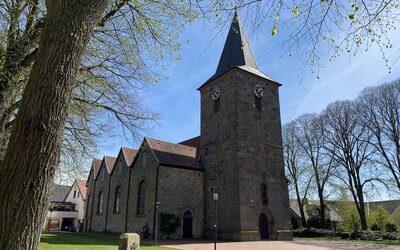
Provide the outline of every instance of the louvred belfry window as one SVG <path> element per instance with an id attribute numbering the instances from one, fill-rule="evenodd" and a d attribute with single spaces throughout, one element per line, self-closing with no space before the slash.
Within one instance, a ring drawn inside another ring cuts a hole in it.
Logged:
<path id="1" fill-rule="evenodd" d="M 262 205 L 265 205 L 263 206 L 267 205 L 267 189 L 265 184 L 261 184 L 261 193 L 262 201 Z"/>

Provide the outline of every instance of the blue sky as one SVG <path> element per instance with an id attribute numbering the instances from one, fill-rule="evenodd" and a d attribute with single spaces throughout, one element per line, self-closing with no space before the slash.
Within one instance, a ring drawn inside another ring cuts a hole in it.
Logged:
<path id="1" fill-rule="evenodd" d="M 279 34 L 275 37 L 270 36 L 270 26 L 257 33 L 249 33 L 251 29 L 244 22 L 246 33 L 260 69 L 269 76 L 283 85 L 280 89 L 280 99 L 282 123 L 285 123 L 304 113 L 315 112 L 320 112 L 330 103 L 336 100 L 352 99 L 356 98 L 360 91 L 367 86 L 377 85 L 400 77 L 400 32 L 391 34 L 393 47 L 386 52 L 393 71 L 389 74 L 382 58 L 382 54 L 377 47 L 373 47 L 366 53 L 351 57 L 345 54 L 331 62 L 328 61 L 328 56 L 322 57 L 320 63 L 325 67 L 318 73 L 320 79 L 308 71 L 302 71 L 301 66 L 303 61 L 301 57 L 282 55 L 278 45 L 280 39 L 284 39 L 284 34 Z M 182 40 L 190 40 L 181 52 L 182 60 L 171 63 L 170 67 L 163 73 L 170 78 L 147 89 L 143 94 L 144 104 L 161 115 L 156 125 L 141 136 L 147 136 L 170 142 L 178 142 L 199 135 L 200 131 L 200 95 L 196 89 L 214 74 L 223 48 L 229 26 L 224 27 L 221 33 L 211 27 L 212 25 L 199 21 L 188 27 L 182 35 Z M 124 137 L 119 138 L 109 138 L 100 149 L 99 159 L 104 155 L 116 156 L 121 146 L 137 148 L 141 142 L 128 141 Z M 303 73 L 303 78 L 298 77 Z"/>

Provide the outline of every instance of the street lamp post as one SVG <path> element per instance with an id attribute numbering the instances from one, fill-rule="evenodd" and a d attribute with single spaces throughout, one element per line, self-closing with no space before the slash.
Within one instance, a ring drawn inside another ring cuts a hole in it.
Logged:
<path id="1" fill-rule="evenodd" d="M 218 193 L 213 193 L 213 199 L 215 203 L 215 213 L 214 217 L 215 215 L 214 222 L 214 250 L 216 250 L 217 238 L 217 207 L 218 197 Z"/>
<path id="2" fill-rule="evenodd" d="M 155 236 L 154 234 L 155 238 L 155 245 L 159 244 L 157 243 L 158 233 L 158 209 L 161 204 L 161 202 L 155 202 Z"/>

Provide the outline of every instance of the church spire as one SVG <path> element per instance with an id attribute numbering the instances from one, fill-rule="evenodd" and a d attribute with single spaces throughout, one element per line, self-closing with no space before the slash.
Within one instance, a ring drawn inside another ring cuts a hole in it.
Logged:
<path id="1" fill-rule="evenodd" d="M 224 47 L 214 78 L 224 73 L 231 68 L 237 66 L 247 66 L 252 68 L 258 70 L 258 67 L 254 56 L 242 25 L 236 10 L 229 30 L 229 31 Z"/>
<path id="2" fill-rule="evenodd" d="M 238 68 L 274 82 L 276 82 L 259 70 L 254 56 L 242 25 L 236 10 L 228 33 L 228 34 L 218 66 L 216 71 L 214 75 L 210 78 L 202 85 L 197 89 L 200 89 L 208 84 L 208 83 L 222 75 L 228 71 L 233 68 Z"/>

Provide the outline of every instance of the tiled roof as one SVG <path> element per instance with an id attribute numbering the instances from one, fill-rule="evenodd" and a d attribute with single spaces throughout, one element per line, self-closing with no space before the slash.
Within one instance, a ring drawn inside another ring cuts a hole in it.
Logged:
<path id="1" fill-rule="evenodd" d="M 95 179 L 96 179 L 99 172 L 99 170 L 101 166 L 102 160 L 98 159 L 93 159 L 92 166 L 93 172 L 94 170 L 93 177 Z"/>
<path id="2" fill-rule="evenodd" d="M 137 153 L 137 150 L 129 148 L 122 147 L 121 149 L 124 156 L 127 162 L 127 165 L 130 166 L 131 166 L 132 163 Z"/>
<path id="3" fill-rule="evenodd" d="M 200 138 L 202 137 L 198 136 L 196 137 L 194 137 L 190 139 L 189 139 L 178 143 L 180 144 L 188 146 L 197 148 L 198 150 L 200 147 Z"/>
<path id="4" fill-rule="evenodd" d="M 156 156 L 160 164 L 174 166 L 186 167 L 198 169 L 201 169 L 198 162 L 196 158 L 197 148 L 180 144 L 171 143 L 158 140 L 150 138 L 146 138 L 149 145 L 152 149 Z"/>
<path id="5" fill-rule="evenodd" d="M 114 167 L 116 159 L 115 157 L 108 156 L 104 156 L 104 158 L 109 175 L 112 171 Z"/>
<path id="6" fill-rule="evenodd" d="M 86 200 L 87 190 L 86 184 L 86 180 L 76 179 L 76 182 L 82 196 L 84 200 Z"/>
<path id="7" fill-rule="evenodd" d="M 372 209 L 370 210 L 376 209 L 377 206 L 382 205 L 387 211 L 391 216 L 400 206 L 400 200 L 386 200 L 388 201 L 383 201 L 367 202 L 368 206 L 369 204 L 369 209 Z"/>
<path id="8" fill-rule="evenodd" d="M 52 193 L 51 201 L 62 202 L 63 202 L 65 197 L 68 193 L 70 188 L 70 186 L 61 185 L 57 184 L 54 184 L 53 188 Z"/>

